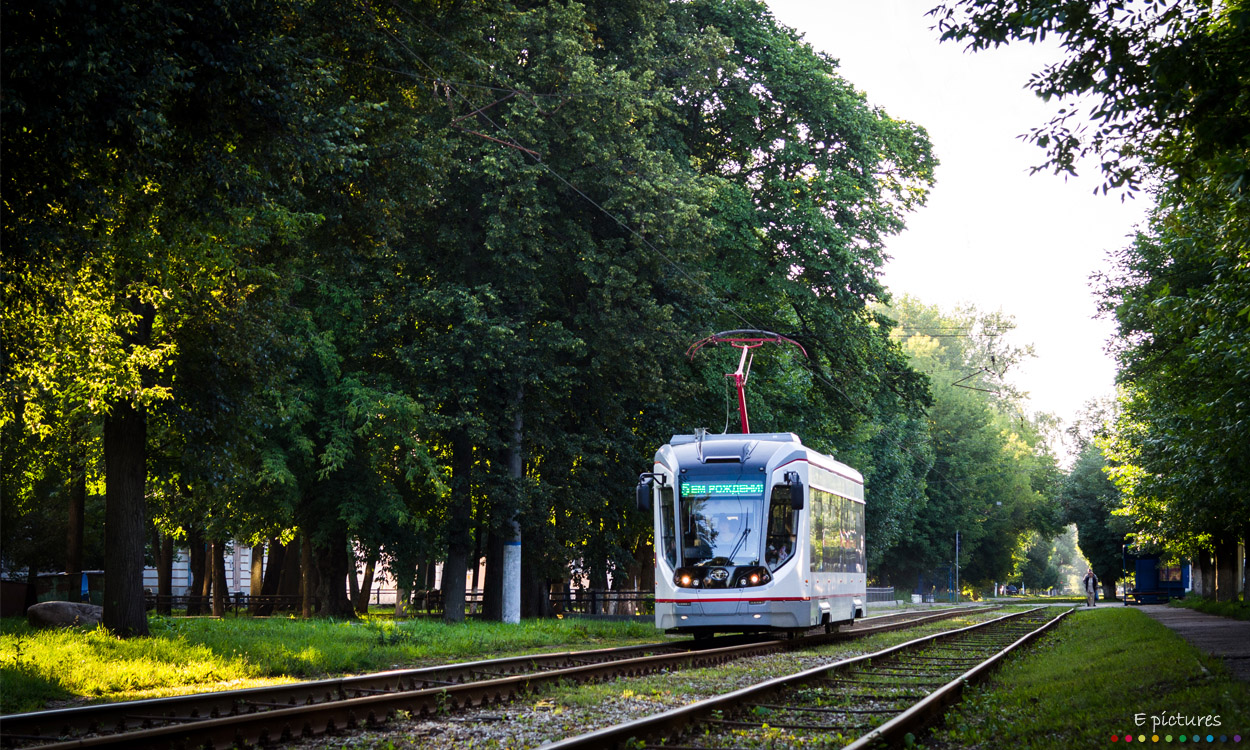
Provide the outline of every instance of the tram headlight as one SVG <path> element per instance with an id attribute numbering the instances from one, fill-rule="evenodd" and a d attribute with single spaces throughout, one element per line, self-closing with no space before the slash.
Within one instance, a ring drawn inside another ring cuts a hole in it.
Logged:
<path id="1" fill-rule="evenodd" d="M 700 587 L 700 572 L 695 569 L 684 567 L 676 570 L 673 577 L 673 585 L 681 588 Z"/>
<path id="2" fill-rule="evenodd" d="M 736 584 L 739 588 L 763 585 L 771 581 L 772 577 L 766 567 L 746 567 L 738 570 L 736 578 Z"/>

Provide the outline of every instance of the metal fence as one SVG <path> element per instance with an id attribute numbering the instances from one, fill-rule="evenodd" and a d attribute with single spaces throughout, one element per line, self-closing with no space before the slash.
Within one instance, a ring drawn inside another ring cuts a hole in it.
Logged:
<path id="1" fill-rule="evenodd" d="M 866 590 L 866 601 L 879 603 L 882 602 L 895 602 L 895 589 L 892 587 L 868 587 Z"/>
<path id="2" fill-rule="evenodd" d="M 653 615 L 655 600 L 653 591 L 631 590 L 569 589 L 550 594 L 552 610 L 558 614 L 599 616 L 604 615 L 631 616 Z"/>

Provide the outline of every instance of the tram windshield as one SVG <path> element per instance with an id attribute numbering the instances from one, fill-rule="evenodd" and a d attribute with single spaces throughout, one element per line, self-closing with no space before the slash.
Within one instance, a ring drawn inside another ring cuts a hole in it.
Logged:
<path id="1" fill-rule="evenodd" d="M 683 481 L 680 486 L 681 511 L 682 565 L 758 565 L 763 530 L 763 482 L 734 479 L 701 478 Z"/>

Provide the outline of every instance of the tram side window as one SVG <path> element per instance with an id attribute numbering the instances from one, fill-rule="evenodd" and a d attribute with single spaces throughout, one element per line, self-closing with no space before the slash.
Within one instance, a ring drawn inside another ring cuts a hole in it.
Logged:
<path id="1" fill-rule="evenodd" d="M 809 543 L 810 571 L 815 572 L 823 570 L 822 565 L 824 538 L 824 516 L 822 510 L 822 494 L 817 491 L 811 491 L 809 499 L 810 536 Z"/>
<path id="2" fill-rule="evenodd" d="M 661 546 L 663 557 L 671 567 L 676 567 L 676 542 L 674 496 L 672 486 L 661 486 L 660 491 Z"/>
<path id="3" fill-rule="evenodd" d="M 854 509 L 857 504 L 847 499 L 842 499 L 841 506 L 840 564 L 839 570 L 845 573 L 854 572 L 854 549 L 856 542 L 854 515 Z"/>
<path id="4" fill-rule="evenodd" d="M 838 498 L 826 492 L 821 492 L 820 496 L 821 506 L 820 516 L 824 516 L 825 528 L 825 536 L 821 543 L 824 548 L 820 556 L 820 572 L 830 572 L 834 570 L 834 565 L 838 564 L 838 550 L 835 545 L 838 544 Z"/>
<path id="5" fill-rule="evenodd" d="M 830 515 L 830 550 L 828 558 L 828 572 L 845 572 L 844 564 L 845 522 L 844 511 L 846 503 L 844 498 L 832 494 L 827 498 L 827 503 L 831 510 Z"/>
<path id="6" fill-rule="evenodd" d="M 856 554 L 855 573 L 866 573 L 865 528 L 865 505 L 861 503 L 851 503 L 855 513 L 855 525 L 856 533 L 855 548 Z"/>
<path id="7" fill-rule="evenodd" d="M 792 509 L 790 498 L 791 488 L 787 485 L 778 485 L 773 488 L 769 508 L 765 561 L 770 568 L 774 571 L 792 557 L 795 551 L 797 520 L 798 513 Z"/>

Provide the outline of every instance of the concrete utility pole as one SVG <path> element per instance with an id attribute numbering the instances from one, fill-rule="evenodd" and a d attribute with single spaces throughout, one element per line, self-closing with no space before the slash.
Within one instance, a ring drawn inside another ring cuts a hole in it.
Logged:
<path id="1" fill-rule="evenodd" d="M 519 624 L 521 607 L 521 531 L 518 517 L 514 514 L 509 523 L 509 537 L 504 541 L 503 554 L 502 618 L 503 623 Z M 523 431 L 523 419 L 521 407 L 523 399 L 523 388 L 519 386 L 516 395 L 512 445 L 510 446 L 508 473 L 514 483 L 514 487 L 519 488 L 523 473 L 522 449 Z"/>

